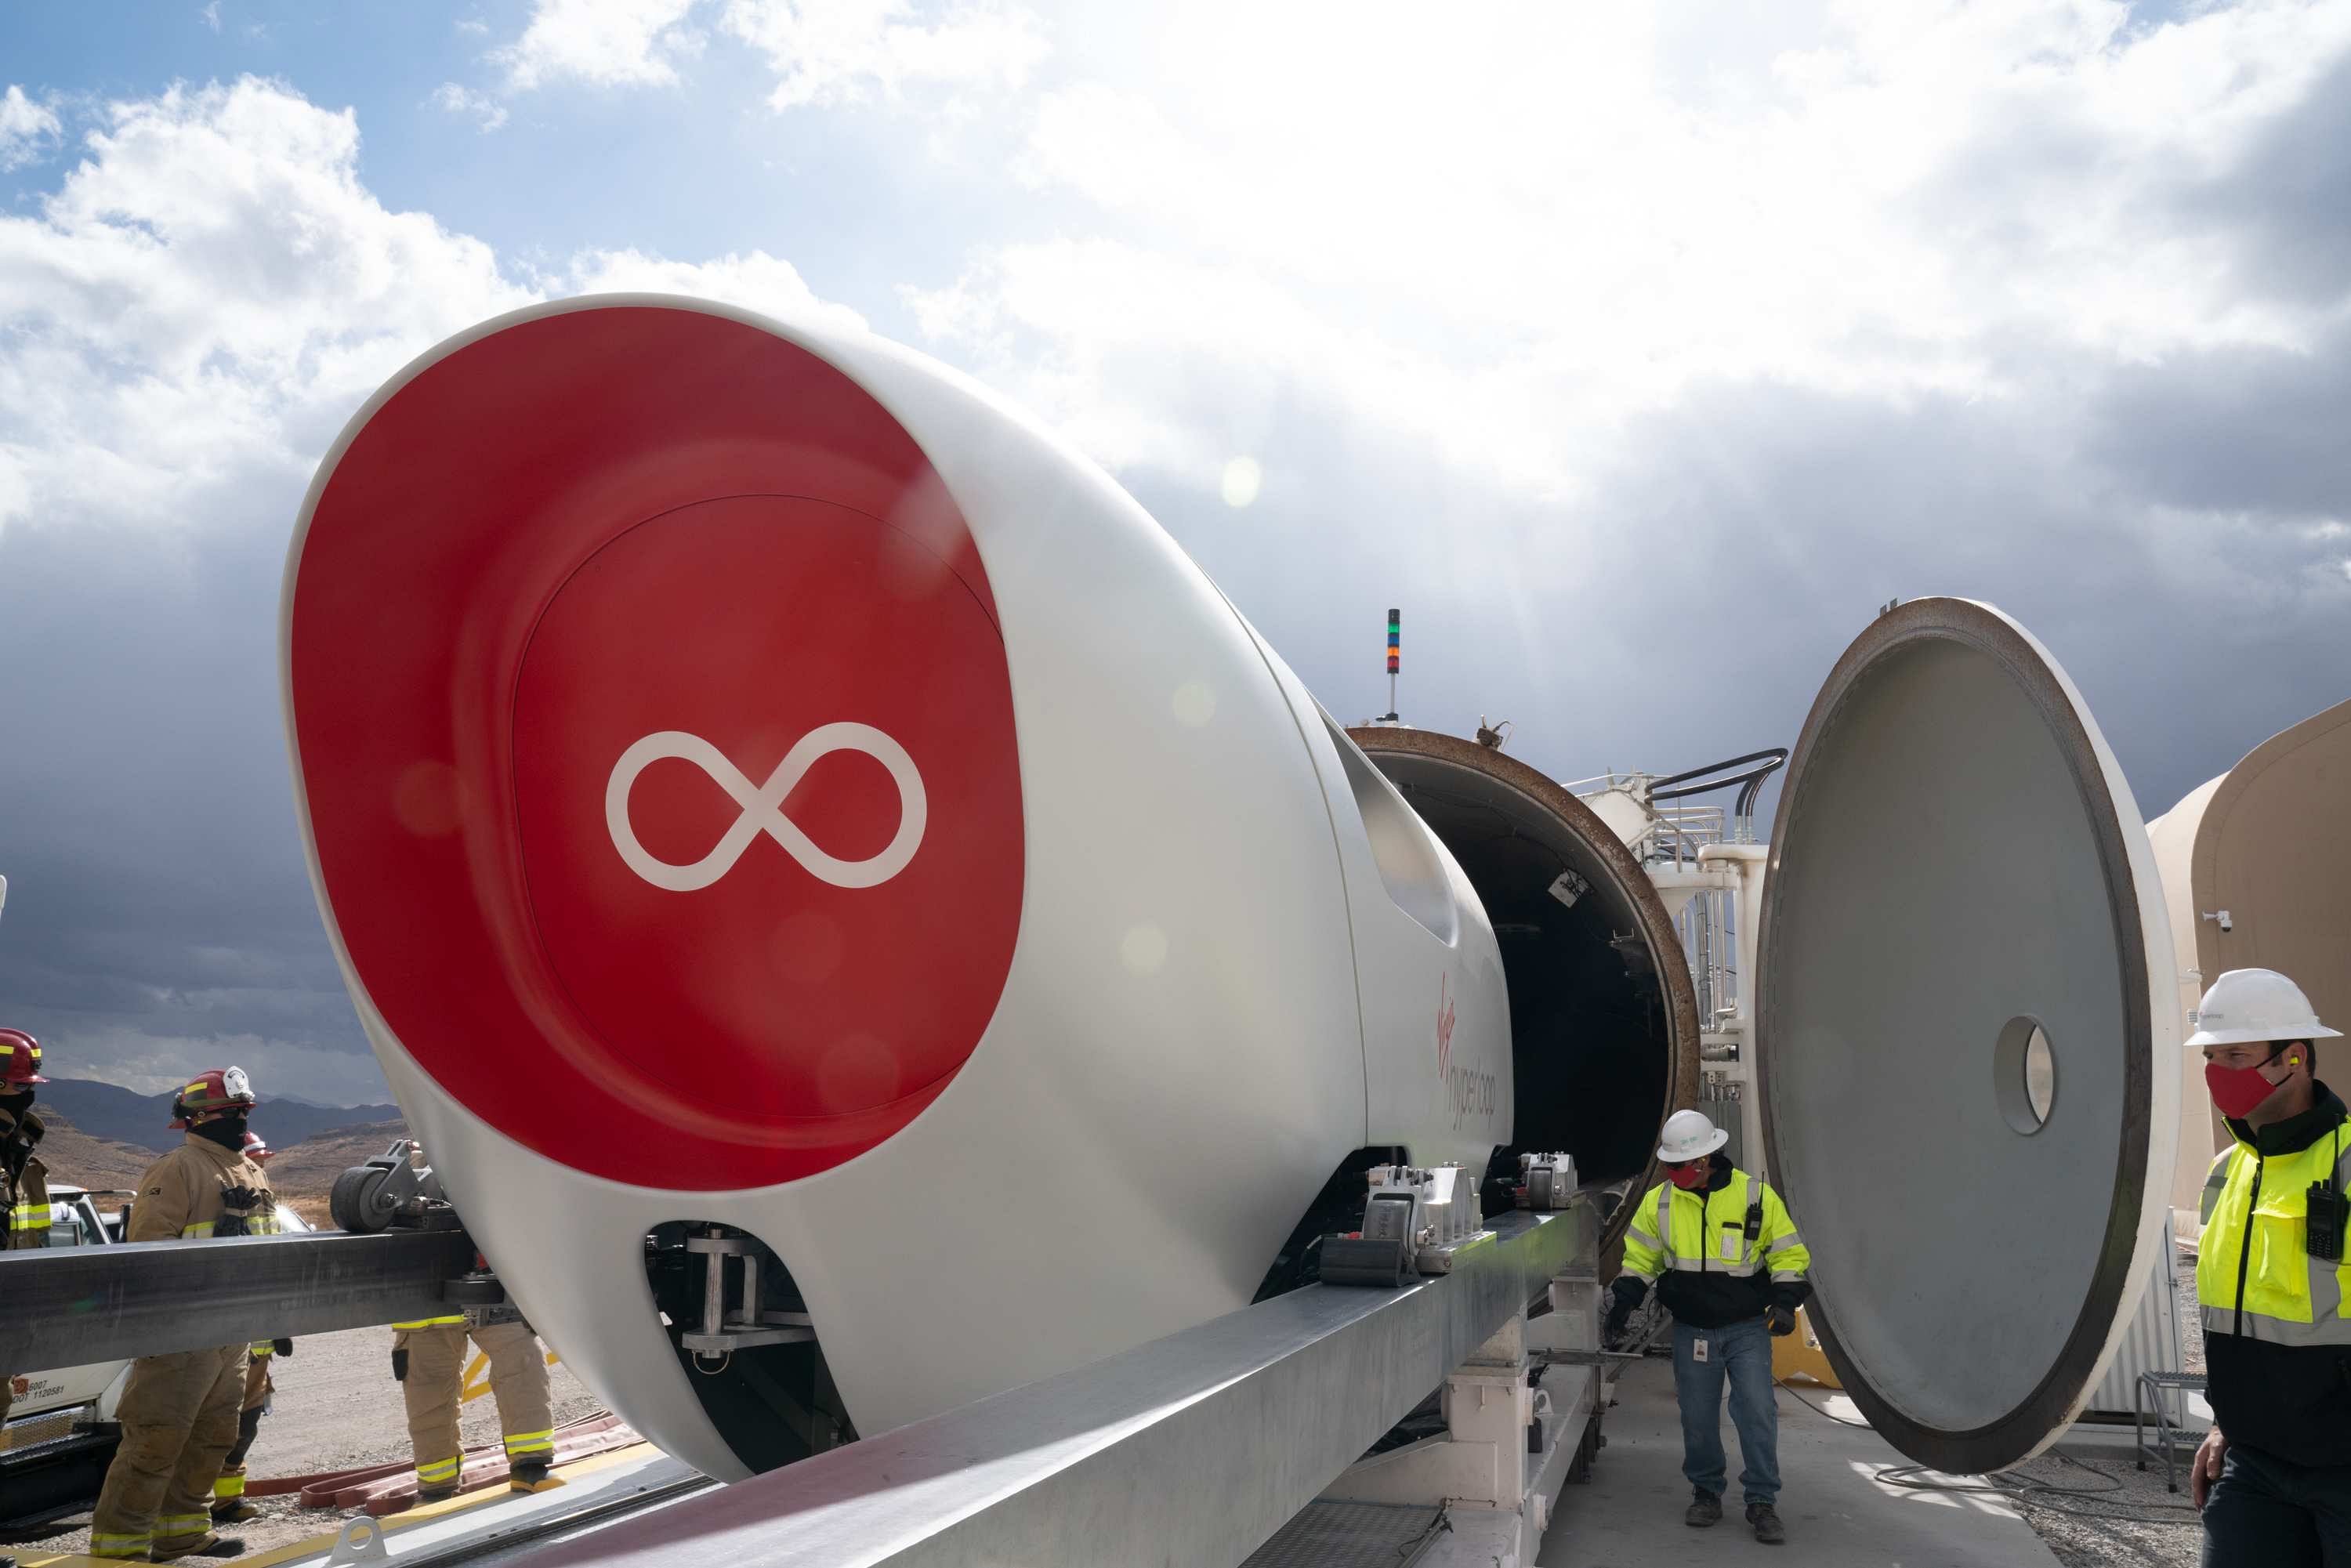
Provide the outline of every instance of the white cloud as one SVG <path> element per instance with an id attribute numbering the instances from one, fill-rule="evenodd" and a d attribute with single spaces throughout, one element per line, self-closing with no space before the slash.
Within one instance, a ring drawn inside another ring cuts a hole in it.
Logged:
<path id="1" fill-rule="evenodd" d="M 486 36 L 491 30 L 488 22 L 476 18 L 460 18 L 453 23 L 454 30 L 470 36 Z"/>
<path id="2" fill-rule="evenodd" d="M 351 406 L 420 345 L 528 297 L 501 276 L 489 248 L 421 214 L 388 212 L 358 181 L 355 117 L 318 109 L 279 85 L 249 78 L 110 106 L 84 161 L 33 215 L 0 217 L 0 326 L 12 346 L 0 363 L 0 486 L 23 515 L 142 514 L 160 524 L 186 514 L 192 491 L 249 463 L 297 467 L 311 459 Z"/>
<path id="3" fill-rule="evenodd" d="M 763 54 L 778 79 L 768 101 L 777 110 L 902 96 L 914 89 L 1019 88 L 1048 50 L 1043 25 L 1034 13 L 1008 0 L 956 0 L 946 5 L 918 6 L 911 0 L 707 0 L 725 34 Z M 666 86 L 679 80 L 678 63 L 699 54 L 707 40 L 689 24 L 706 0 L 536 0 L 530 19 L 517 43 L 492 53 L 516 89 L 530 89 L 567 78 L 603 86 Z"/>
<path id="4" fill-rule="evenodd" d="M 505 270 L 489 246 L 420 214 L 388 211 L 359 180 L 356 118 L 315 107 L 285 85 L 252 78 L 110 106 L 83 161 L 34 214 L 0 219 L 0 528 L 34 519 L 165 528 L 214 515 L 223 497 L 260 482 L 298 484 L 341 422 L 398 365 L 451 331 L 553 292 L 664 287 L 858 327 L 854 314 L 818 300 L 790 265 L 758 250 L 695 266 L 628 251 L 592 251 L 544 275 Z"/>
<path id="5" fill-rule="evenodd" d="M 852 308 L 820 299 L 790 264 L 760 250 L 695 264 L 672 261 L 628 250 L 584 252 L 559 278 L 548 279 L 552 291 L 567 295 L 631 291 L 682 294 L 736 305 L 765 313 L 806 320 L 846 333 L 867 330 L 865 319 Z"/>
<path id="6" fill-rule="evenodd" d="M 118 1024 L 77 1020 L 71 1035 L 76 1062 L 101 1064 L 102 1079 L 98 1071 L 65 1072 L 57 1076 L 95 1078 L 151 1095 L 186 1083 L 190 1072 L 211 1065 L 245 1067 L 261 1096 L 294 1095 L 333 1105 L 384 1103 L 391 1097 L 373 1061 L 298 1040 L 272 1038 L 248 1032 L 183 1034 L 152 1032 Z"/>
<path id="7" fill-rule="evenodd" d="M 223 26 L 220 12 L 220 0 L 207 0 L 207 4 L 202 7 L 200 14 L 203 20 L 209 28 L 215 33 L 219 33 Z"/>
<path id="8" fill-rule="evenodd" d="M 444 82 L 434 93 L 433 101 L 448 113 L 474 117 L 482 131 L 494 131 L 504 126 L 510 116 L 505 105 L 490 95 L 473 90 L 455 82 Z"/>
<path id="9" fill-rule="evenodd" d="M 768 101 L 776 110 L 900 95 L 914 87 L 1019 87 L 1048 51 L 1043 26 L 1033 12 L 996 0 L 966 0 L 923 13 L 907 0 L 725 0 L 723 28 L 766 55 L 778 79 Z"/>
<path id="10" fill-rule="evenodd" d="M 492 57 L 506 66 L 511 86 L 524 90 L 563 79 L 575 79 L 600 86 L 659 86 L 677 81 L 676 62 L 700 52 L 703 36 L 684 25 L 700 0 L 536 0 L 530 19 L 517 42 L 494 53 Z"/>
<path id="11" fill-rule="evenodd" d="M 1719 28 L 1658 10 L 1533 4 L 1449 15 L 1441 28 L 1414 6 L 1358 5 L 1342 29 L 1311 9 L 1202 0 L 1040 104 L 1017 175 L 1047 197 L 1089 203 L 1095 216 L 980 248 L 956 282 L 908 293 L 927 336 L 1042 404 L 1110 462 L 1162 465 L 1210 487 L 1237 435 L 1220 402 L 1191 395 L 1210 380 L 1241 394 L 1293 380 L 1380 428 L 1423 436 L 1452 461 L 1543 495 L 1576 495 L 1631 417 L 1672 407 L 1696 386 L 1744 382 L 1875 399 L 2038 397 L 2054 363 L 2117 367 L 2225 348 L 2304 349 L 2346 307 L 2340 297 L 2297 300 L 2255 284 L 2252 234 L 2206 211 L 2260 139 L 2314 96 L 2351 50 L 2351 6 L 2261 0 L 2149 29 L 2110 3 L 1834 6 L 1825 26 L 1791 16 Z"/>
<path id="12" fill-rule="evenodd" d="M 51 108 L 28 99 L 22 87 L 12 83 L 0 97 L 0 172 L 11 171 L 39 161 L 55 149 L 62 135 L 61 121 Z"/>

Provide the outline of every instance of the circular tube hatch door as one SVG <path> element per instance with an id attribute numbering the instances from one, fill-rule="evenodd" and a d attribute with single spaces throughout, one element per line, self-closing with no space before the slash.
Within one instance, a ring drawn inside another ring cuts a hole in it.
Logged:
<path id="1" fill-rule="evenodd" d="M 1995 609 L 1968 601 L 1932 598 L 1903 604 L 1875 620 L 1842 656 L 1813 705 L 1782 790 L 1760 931 L 1758 1068 L 1768 1167 L 1813 1255 L 1813 1322 L 1845 1388 L 1879 1432 L 1911 1458 L 1954 1474 L 1989 1471 L 2039 1452 L 2077 1415 L 2129 1325 L 2157 1259 L 2169 1260 L 2168 1207 L 2179 1079 L 2176 983 L 2160 889 L 2140 816 L 2119 768 L 2070 679 L 2031 633 Z"/>

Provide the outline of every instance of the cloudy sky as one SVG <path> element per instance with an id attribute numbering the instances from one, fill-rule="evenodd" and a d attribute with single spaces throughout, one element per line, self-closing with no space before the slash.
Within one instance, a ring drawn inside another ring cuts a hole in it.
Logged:
<path id="1" fill-rule="evenodd" d="M 95 7 L 56 1 L 0 11 L 0 1019 L 35 1029 L 62 1071 L 153 1088 L 193 1064 L 239 1060 L 273 1089 L 347 1103 L 381 1096 L 324 942 L 299 860 L 275 689 L 276 597 L 290 520 L 325 444 L 378 382 L 435 339 L 533 298 L 651 286 L 862 322 L 978 375 L 1043 411 L 1141 497 L 1343 718 L 1382 708 L 1381 612 L 1405 607 L 1405 717 L 1446 728 L 1511 717 L 1518 753 L 1561 776 L 1684 766 L 1791 739 L 1834 656 L 1886 599 L 1949 591 L 1995 600 L 2040 632 L 2085 691 L 2150 817 L 2275 731 L 2351 691 L 2351 4 L 1321 5 L 1048 5 L 994 0 L 530 0 L 329 6 L 242 0 Z"/>

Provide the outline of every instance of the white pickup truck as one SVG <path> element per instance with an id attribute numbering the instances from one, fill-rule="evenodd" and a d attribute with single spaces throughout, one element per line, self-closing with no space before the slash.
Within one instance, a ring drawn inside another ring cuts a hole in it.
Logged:
<path id="1" fill-rule="evenodd" d="M 10 1375 L 12 1402 L 0 1434 L 0 1533 L 91 1506 L 120 1436 L 114 1416 L 131 1363 L 116 1361 Z M 119 1245 L 122 1233 L 122 1210 L 101 1214 L 99 1199 L 126 1199 L 134 1194 L 52 1183 L 49 1247 Z M 276 1211 L 281 1231 L 311 1228 L 286 1205 Z"/>

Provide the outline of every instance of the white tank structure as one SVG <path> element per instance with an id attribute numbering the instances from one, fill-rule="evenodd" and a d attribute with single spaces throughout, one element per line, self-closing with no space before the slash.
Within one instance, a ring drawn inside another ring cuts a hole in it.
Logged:
<path id="1" fill-rule="evenodd" d="M 2228 771 L 2204 783 L 2148 825 L 2171 912 L 2172 946 L 2180 977 L 2177 1011 L 2191 1032 L 2203 988 L 2228 969 L 2260 967 L 2285 972 L 2303 987 L 2322 1018 L 2351 1014 L 2351 971 L 2341 956 L 2351 945 L 2351 836 L 2338 830 L 2351 752 L 2351 700 L 2335 705 L 2262 742 Z M 2180 1151 L 2171 1195 L 2179 1228 L 2193 1235 L 2199 1191 L 2211 1159 L 2229 1141 L 2204 1084 L 2200 1054 L 2185 1051 L 2181 1062 Z M 2330 1040 L 2315 1044 L 2318 1076 L 2339 1091 L 2351 1078 L 2351 1047 Z"/>
<path id="2" fill-rule="evenodd" d="M 1305 1241 L 1360 1215 L 1363 1168 L 1395 1155 L 1472 1168 L 1514 1145 L 1513 1045 L 1502 955 L 1463 868 L 1210 581 L 1099 467 L 968 380 L 904 349 L 689 298 L 618 295 L 545 304 L 487 322 L 422 355 L 373 396 L 332 444 L 305 499 L 286 570 L 281 630 L 285 704 L 298 810 L 319 904 L 360 1019 L 402 1110 L 517 1303 L 588 1385 L 663 1448 L 730 1479 L 1201 1323 L 1294 1279 Z M 810 1333 L 699 1362 L 676 1343 L 700 1294 L 685 1230 L 727 1226 L 764 1246 L 763 1303 Z M 1674 1104 L 1664 1095 L 1613 1112 L 1640 1144 Z M 1645 1049 L 1695 1059 L 1694 1028 L 1672 1016 Z"/>

